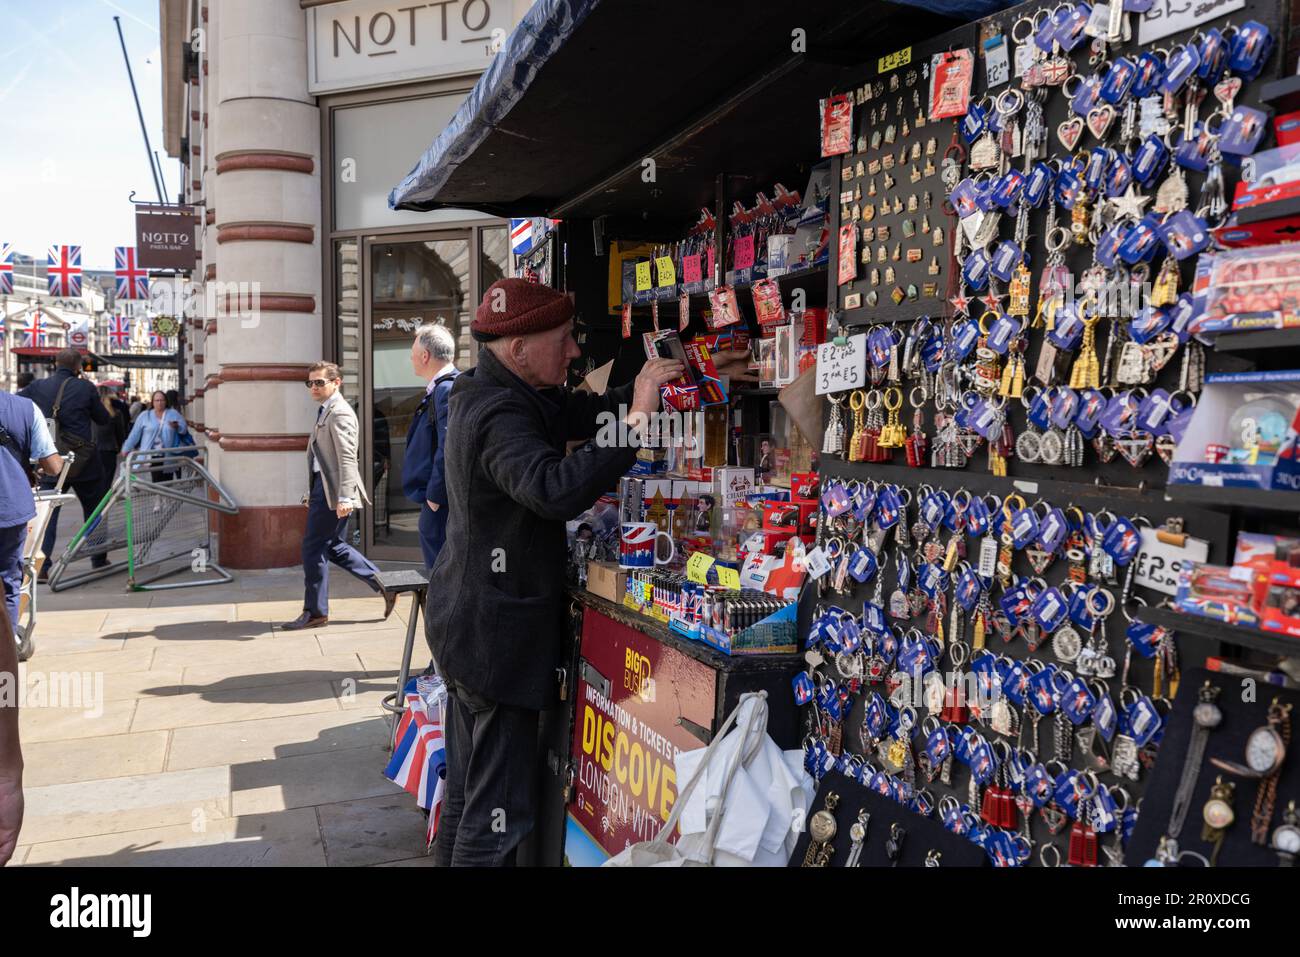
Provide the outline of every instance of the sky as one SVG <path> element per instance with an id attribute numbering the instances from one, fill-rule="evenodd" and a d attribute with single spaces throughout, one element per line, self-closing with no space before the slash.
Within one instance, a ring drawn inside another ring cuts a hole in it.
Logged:
<path id="1" fill-rule="evenodd" d="M 83 268 L 112 270 L 115 245 L 134 245 L 134 217 L 128 196 L 134 189 L 137 201 L 157 199 L 113 16 L 119 15 L 151 145 L 162 160 L 164 194 L 174 201 L 181 183 L 181 164 L 165 155 L 162 139 L 161 72 L 158 0 L 0 0 L 0 189 L 0 241 L 42 261 L 50 244 L 82 245 Z"/>

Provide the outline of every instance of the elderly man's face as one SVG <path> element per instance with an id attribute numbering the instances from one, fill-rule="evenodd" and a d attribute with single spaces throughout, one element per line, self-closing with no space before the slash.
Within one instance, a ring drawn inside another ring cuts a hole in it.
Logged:
<path id="1" fill-rule="evenodd" d="M 574 324 L 572 320 L 554 329 L 521 337 L 524 346 L 521 364 L 526 380 L 536 387 L 559 386 L 565 384 L 569 363 L 580 356 L 581 352 L 572 334 Z"/>

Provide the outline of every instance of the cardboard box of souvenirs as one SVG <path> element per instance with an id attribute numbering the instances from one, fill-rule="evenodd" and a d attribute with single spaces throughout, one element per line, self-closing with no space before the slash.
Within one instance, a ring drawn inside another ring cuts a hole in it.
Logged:
<path id="1" fill-rule="evenodd" d="M 615 562 L 590 561 L 587 564 L 587 591 L 613 603 L 622 604 L 626 588 L 626 575 Z"/>

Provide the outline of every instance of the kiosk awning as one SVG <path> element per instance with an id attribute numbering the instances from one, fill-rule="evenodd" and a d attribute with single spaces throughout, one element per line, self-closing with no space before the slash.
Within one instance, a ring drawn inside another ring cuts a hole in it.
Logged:
<path id="1" fill-rule="evenodd" d="M 817 156 L 808 124 L 794 125 L 792 109 L 814 116 L 817 99 L 832 88 L 842 69 L 1010 5 L 1010 0 L 917 0 L 864 2 L 752 0 L 743 5 L 702 3 L 697 0 L 536 0 L 450 122 L 388 198 L 393 209 L 469 208 L 497 215 L 595 215 L 622 210 L 601 196 L 640 179 L 643 157 L 680 169 L 694 168 L 698 174 L 655 184 L 675 212 L 695 202 L 701 185 L 725 169 L 762 170 L 764 142 L 782 134 L 810 139 L 802 154 Z M 727 134 L 696 148 L 723 116 Z M 623 199 L 645 209 L 646 197 Z M 734 142 L 737 132 L 750 134 L 746 142 Z M 791 154 L 788 141 L 779 153 Z"/>

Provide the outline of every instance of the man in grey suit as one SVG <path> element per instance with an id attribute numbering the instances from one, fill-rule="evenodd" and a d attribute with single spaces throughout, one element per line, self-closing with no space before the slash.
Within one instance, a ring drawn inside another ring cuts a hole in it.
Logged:
<path id="1" fill-rule="evenodd" d="M 319 362 L 310 368 L 306 382 L 314 400 L 321 405 L 309 443 L 308 454 L 309 493 L 303 500 L 308 509 L 307 526 L 302 545 L 305 592 L 303 612 L 298 618 L 280 626 L 285 630 L 296 630 L 324 625 L 328 623 L 328 569 L 331 561 L 365 582 L 385 598 L 384 618 L 388 619 L 396 602 L 396 594 L 383 593 L 375 578 L 378 568 L 344 540 L 349 514 L 363 502 L 369 502 L 358 471 L 358 422 L 354 411 L 339 392 L 342 375 L 335 363 Z"/>

